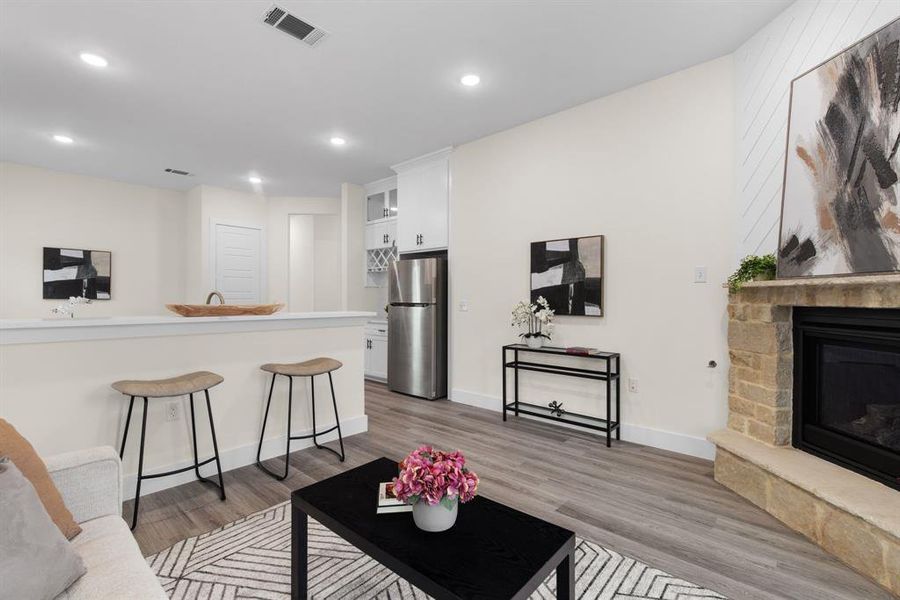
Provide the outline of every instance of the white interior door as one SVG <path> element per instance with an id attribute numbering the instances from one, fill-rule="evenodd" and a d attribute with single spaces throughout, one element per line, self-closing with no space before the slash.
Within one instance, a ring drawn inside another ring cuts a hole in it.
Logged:
<path id="1" fill-rule="evenodd" d="M 215 285 L 217 290 L 221 292 L 229 304 L 261 304 L 262 290 L 262 240 L 261 229 L 217 223 L 215 227 Z"/>

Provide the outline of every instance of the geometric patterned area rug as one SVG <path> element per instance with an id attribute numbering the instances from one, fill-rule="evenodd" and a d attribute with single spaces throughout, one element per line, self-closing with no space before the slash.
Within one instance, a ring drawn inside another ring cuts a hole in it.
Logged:
<path id="1" fill-rule="evenodd" d="M 290 504 L 286 502 L 228 524 L 219 529 L 181 541 L 167 549 L 146 559 L 171 599 L 235 600 L 242 599 L 287 600 L 290 595 Z M 309 598 L 317 600 L 333 599 L 350 600 L 424 600 L 431 598 L 311 518 L 308 533 L 309 555 Z M 579 538 L 576 547 L 576 597 L 585 600 L 617 600 L 658 599 L 672 600 L 723 599 L 721 595 Z M 555 575 L 551 574 L 529 600 L 555 600 Z"/>

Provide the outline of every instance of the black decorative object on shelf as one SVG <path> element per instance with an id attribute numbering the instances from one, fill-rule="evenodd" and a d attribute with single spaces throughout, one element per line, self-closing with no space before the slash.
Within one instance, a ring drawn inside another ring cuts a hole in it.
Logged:
<path id="1" fill-rule="evenodd" d="M 546 419 L 606 433 L 606 446 L 611 447 L 612 432 L 615 432 L 615 439 L 620 440 L 620 354 L 611 352 L 595 352 L 588 355 L 574 355 L 567 352 L 566 348 L 553 347 L 531 348 L 524 344 L 511 344 L 502 347 L 503 381 L 503 420 L 507 421 L 507 412 L 511 411 L 515 416 L 527 415 Z M 562 403 L 554 400 L 546 406 L 527 403 L 519 401 L 519 371 L 533 371 L 594 380 L 605 381 L 606 418 L 597 417 L 570 412 L 562 409 Z M 520 360 L 520 352 L 576 357 L 582 359 L 603 361 L 603 367 L 599 369 L 590 369 Z M 513 401 L 507 403 L 507 369 L 513 369 Z M 513 361 L 507 361 L 507 352 L 513 352 Z M 613 419 L 613 397 L 615 406 L 615 419 Z"/>
<path id="2" fill-rule="evenodd" d="M 551 401 L 548 405 L 551 410 L 551 414 L 557 417 L 562 417 L 565 412 L 566 412 L 563 408 L 563 403 L 555 401 Z"/>

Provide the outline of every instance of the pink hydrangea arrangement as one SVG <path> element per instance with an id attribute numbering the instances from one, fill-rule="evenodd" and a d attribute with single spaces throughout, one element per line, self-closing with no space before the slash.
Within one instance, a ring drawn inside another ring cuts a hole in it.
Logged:
<path id="1" fill-rule="evenodd" d="M 438 451 L 427 445 L 416 449 L 400 463 L 400 472 L 398 477 L 393 479 L 395 496 L 402 501 L 411 504 L 423 501 L 431 505 L 441 504 L 450 510 L 457 499 L 464 503 L 470 501 L 475 497 L 479 480 L 477 475 L 465 466 L 466 461 L 464 455 L 459 451 L 450 452 Z"/>

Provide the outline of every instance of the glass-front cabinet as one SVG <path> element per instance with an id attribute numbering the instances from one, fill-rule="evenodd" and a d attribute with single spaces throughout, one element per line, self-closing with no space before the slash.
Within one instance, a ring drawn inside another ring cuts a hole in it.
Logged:
<path id="1" fill-rule="evenodd" d="M 398 198 L 396 177 L 391 177 L 365 186 L 366 192 L 366 206 L 367 224 L 385 219 L 397 218 L 398 214 Z"/>

